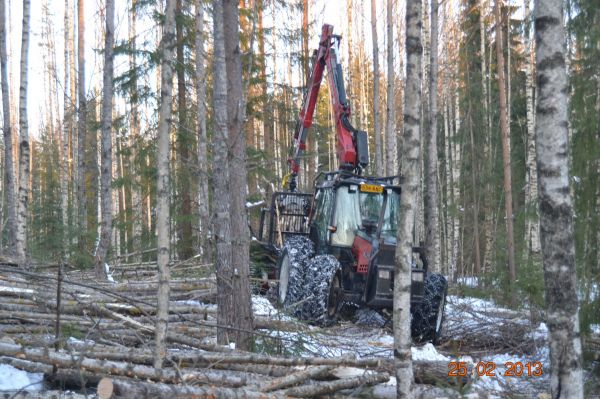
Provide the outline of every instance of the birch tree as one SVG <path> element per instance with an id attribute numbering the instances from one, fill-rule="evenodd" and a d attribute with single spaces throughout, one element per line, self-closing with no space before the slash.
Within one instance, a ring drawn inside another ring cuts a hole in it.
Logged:
<path id="1" fill-rule="evenodd" d="M 95 255 L 95 270 L 97 279 L 104 280 L 107 276 L 105 266 L 107 253 L 110 244 L 112 221 L 112 201 L 111 194 L 112 172 L 112 111 L 113 89 L 113 68 L 114 23 L 115 5 L 114 0 L 106 0 L 106 6 L 105 15 L 106 21 L 104 55 L 103 88 L 102 100 L 101 133 L 102 138 L 101 163 L 101 230 Z"/>
<path id="2" fill-rule="evenodd" d="M 8 60 L 7 45 L 8 34 L 7 30 L 6 5 L 6 0 L 0 0 L 0 64 L 3 116 L 4 149 L 5 151 L 4 163 L 5 177 L 6 206 L 8 237 L 8 253 L 15 254 L 17 210 L 15 192 L 15 187 L 16 179 L 14 165 L 13 139 L 11 121 L 11 106 L 9 86 Z"/>
<path id="3" fill-rule="evenodd" d="M 232 0 L 223 0 L 223 6 L 224 36 L 227 80 L 227 102 L 229 161 L 230 170 L 229 191 L 231 219 L 231 245 L 232 255 L 229 275 L 232 288 L 232 311 L 229 315 L 231 323 L 236 329 L 236 348 L 248 351 L 251 345 L 250 341 L 253 328 L 253 319 L 251 305 L 249 260 L 249 235 L 247 213 L 245 208 L 247 187 L 246 150 L 244 122 L 246 118 L 246 104 L 242 81 L 242 63 L 240 50 L 239 25 L 239 18 L 237 2 Z"/>
<path id="4" fill-rule="evenodd" d="M 440 241 L 438 221 L 439 221 L 438 204 L 438 182 L 437 178 L 438 170 L 437 129 L 437 85 L 438 63 L 438 0 L 431 0 L 430 49 L 429 108 L 429 122 L 426 140 L 427 156 L 425 201 L 426 245 L 427 256 L 430 263 L 430 268 L 433 273 L 440 273 Z"/>
<path id="5" fill-rule="evenodd" d="M 397 172 L 395 164 L 397 156 L 395 126 L 395 84 L 394 61 L 393 10 L 393 0 L 387 0 L 386 4 L 387 32 L 387 90 L 386 113 L 386 128 L 385 132 L 386 146 L 386 155 L 385 174 L 389 176 L 393 175 Z"/>
<path id="6" fill-rule="evenodd" d="M 87 234 L 87 215 L 86 192 L 86 179 L 85 181 L 86 165 L 85 153 L 86 143 L 87 105 L 86 92 L 85 69 L 85 0 L 77 0 L 78 26 L 78 32 L 77 36 L 78 44 L 78 83 L 78 115 L 77 138 L 77 176 L 76 180 L 77 190 L 77 203 L 78 221 L 77 225 L 80 232 L 79 239 L 79 249 L 84 251 L 86 242 L 85 237 Z"/>
<path id="7" fill-rule="evenodd" d="M 513 214 L 512 193 L 512 183 L 510 161 L 510 140 L 506 90 L 505 67 L 503 51 L 503 42 L 502 17 L 500 7 L 500 0 L 495 0 L 494 12 L 496 25 L 496 54 L 498 62 L 497 68 L 499 92 L 500 126 L 502 138 L 503 173 L 504 175 L 504 197 L 507 235 L 507 245 L 508 269 L 511 283 L 516 280 L 515 258 L 514 251 Z"/>
<path id="8" fill-rule="evenodd" d="M 68 96 L 71 82 L 70 71 L 70 60 L 71 54 L 69 50 L 69 46 L 71 35 L 71 30 L 70 7 L 69 0 L 65 0 L 64 21 L 64 72 L 63 95 L 63 131 L 60 159 L 60 182 L 62 221 L 63 231 L 67 232 L 68 222 L 68 207 L 69 185 L 69 146 L 72 116 L 71 111 L 72 107 L 70 102 L 74 100 Z M 62 244 L 66 245 L 65 235 L 63 232 L 63 239 Z"/>
<path id="9" fill-rule="evenodd" d="M 174 69 L 173 64 L 176 41 L 175 32 L 175 0 L 166 0 L 165 21 L 161 46 L 162 58 L 161 65 L 160 100 L 158 131 L 157 158 L 158 166 L 157 191 L 157 222 L 156 220 L 158 254 L 157 258 L 158 274 L 158 301 L 156 321 L 154 367 L 160 370 L 165 354 L 165 343 L 168 325 L 169 289 L 170 272 L 168 266 L 170 250 L 170 233 L 169 229 L 170 207 L 170 148 L 169 131 L 172 120 L 172 94 Z"/>
<path id="10" fill-rule="evenodd" d="M 197 134 L 198 146 L 198 185 L 199 221 L 200 253 L 210 256 L 209 247 L 210 218 L 208 177 L 209 175 L 207 143 L 206 118 L 206 74 L 205 70 L 204 37 L 205 37 L 203 0 L 196 0 L 196 7 L 195 30 L 196 28 L 195 42 L 196 60 L 195 58 L 196 74 L 196 83 L 198 130 Z"/>
<path id="11" fill-rule="evenodd" d="M 19 115 L 19 179 L 18 202 L 17 224 L 16 241 L 16 255 L 19 260 L 25 260 L 27 244 L 27 218 L 29 194 L 30 155 L 28 125 L 27 104 L 28 72 L 28 61 L 30 18 L 30 0 L 23 0 L 23 11 L 20 74 Z"/>
<path id="12" fill-rule="evenodd" d="M 377 29 L 377 23 L 376 0 L 371 0 L 371 22 L 373 61 L 373 129 L 375 137 L 375 151 L 376 173 L 377 176 L 381 176 L 384 174 L 383 153 L 382 146 L 383 146 L 380 127 L 380 108 L 379 103 L 380 99 L 379 86 L 379 53 Z"/>
<path id="13" fill-rule="evenodd" d="M 422 4 L 421 0 L 409 0 L 406 6 L 406 80 L 404 110 L 404 124 L 401 174 L 404 178 L 400 206 L 400 217 L 397 235 L 397 244 L 395 258 L 394 293 L 393 310 L 394 350 L 397 387 L 397 397 L 402 398 L 412 398 L 413 372 L 411 354 L 411 329 L 410 300 L 413 233 L 417 194 L 419 183 L 419 153 L 421 130 L 420 126 L 422 61 L 423 48 L 421 40 Z"/>
<path id="14" fill-rule="evenodd" d="M 534 74 L 535 40 L 532 40 L 530 29 L 531 25 L 530 6 L 530 0 L 525 0 L 525 42 L 524 40 L 526 63 L 525 68 L 526 84 L 525 91 L 526 95 L 527 141 L 526 175 L 525 202 L 528 212 L 526 220 L 525 237 L 528 249 L 531 254 L 539 254 L 540 250 L 539 225 L 539 219 L 537 209 L 538 189 L 537 174 L 535 156 L 536 147 L 535 142 L 535 129 L 534 96 L 535 87 Z"/>
<path id="15" fill-rule="evenodd" d="M 572 199 L 569 191 L 568 126 L 567 99 L 568 93 L 565 63 L 565 38 L 562 0 L 536 0 L 535 7 L 537 89 L 538 97 L 536 112 L 536 149 L 539 190 L 540 233 L 545 285 L 551 368 L 550 373 L 551 394 L 553 398 L 583 398 L 582 359 L 578 312 L 579 308 L 576 281 Z"/>

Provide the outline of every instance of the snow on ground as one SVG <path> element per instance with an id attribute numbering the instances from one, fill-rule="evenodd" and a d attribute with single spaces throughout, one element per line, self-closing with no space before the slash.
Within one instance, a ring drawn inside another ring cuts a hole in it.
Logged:
<path id="1" fill-rule="evenodd" d="M 0 364 L 0 391 L 6 391 L 19 390 L 23 389 L 29 391 L 37 391 L 42 390 L 43 386 L 42 384 L 43 380 L 43 373 L 31 373 L 17 369 L 9 365 Z"/>

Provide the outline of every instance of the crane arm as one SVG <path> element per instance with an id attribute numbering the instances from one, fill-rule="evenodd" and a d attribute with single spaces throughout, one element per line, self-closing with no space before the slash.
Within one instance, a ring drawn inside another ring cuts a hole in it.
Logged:
<path id="1" fill-rule="evenodd" d="M 296 178 L 299 172 L 300 161 L 306 147 L 306 141 L 308 130 L 312 125 L 314 112 L 325 68 L 327 68 L 327 73 L 329 88 L 335 123 L 336 135 L 336 149 L 339 167 L 360 174 L 363 168 L 368 165 L 368 141 L 366 132 L 355 129 L 350 122 L 351 109 L 346 97 L 341 65 L 338 58 L 341 36 L 333 34 L 333 25 L 323 24 L 319 45 L 313 56 L 313 65 L 299 117 L 299 121 L 294 135 L 291 158 L 287 161 L 291 170 L 289 182 L 289 189 L 294 192 L 296 188 Z"/>

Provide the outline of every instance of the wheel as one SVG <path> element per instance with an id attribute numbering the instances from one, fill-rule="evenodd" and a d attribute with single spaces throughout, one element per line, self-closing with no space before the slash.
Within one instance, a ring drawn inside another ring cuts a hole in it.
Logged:
<path id="1" fill-rule="evenodd" d="M 278 258 L 277 266 L 279 282 L 277 292 L 277 299 L 279 304 L 283 305 L 284 309 L 289 310 L 293 313 L 297 311 L 293 306 L 303 298 L 304 280 L 307 259 L 314 254 L 314 244 L 307 237 L 301 236 L 291 236 L 286 241 Z"/>
<path id="2" fill-rule="evenodd" d="M 317 325 L 328 325 L 334 322 L 337 318 L 340 307 L 343 297 L 341 282 L 341 267 L 337 259 L 332 255 L 319 255 L 310 260 L 307 265 L 304 288 L 305 298 L 300 314 L 301 318 Z"/>
<path id="3" fill-rule="evenodd" d="M 422 304 L 413 312 L 412 328 L 412 335 L 414 340 L 418 342 L 425 342 L 430 341 L 436 344 L 440 336 L 442 328 L 444 316 L 444 309 L 446 301 L 447 289 L 447 281 L 444 276 L 437 274 L 428 274 L 424 283 L 424 299 Z"/>

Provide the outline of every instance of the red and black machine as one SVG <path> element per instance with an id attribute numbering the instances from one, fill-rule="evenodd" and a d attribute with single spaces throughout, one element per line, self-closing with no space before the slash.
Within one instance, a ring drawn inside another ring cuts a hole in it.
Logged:
<path id="1" fill-rule="evenodd" d="M 278 279 L 277 294 L 280 303 L 298 317 L 320 324 L 333 323 L 343 306 L 367 306 L 378 309 L 391 309 L 393 301 L 393 289 L 397 225 L 400 208 L 400 180 L 398 176 L 381 177 L 367 176 L 364 172 L 369 163 L 368 134 L 353 127 L 350 122 L 351 108 L 346 95 L 342 67 L 339 61 L 339 47 L 341 36 L 333 34 L 333 26 L 325 24 L 322 28 L 319 46 L 312 57 L 312 69 L 294 137 L 289 163 L 291 173 L 284 178 L 284 191 L 274 193 L 269 207 L 262 212 L 259 240 L 279 256 L 271 276 Z M 325 69 L 334 114 L 336 134 L 336 148 L 339 170 L 319 173 L 314 183 L 314 191 L 310 193 L 297 192 L 297 178 Z M 412 274 L 411 309 L 413 316 L 413 335 L 423 339 L 434 340 L 438 335 L 441 328 L 447 283 L 443 276 L 427 273 L 427 262 L 422 248 L 415 246 Z"/>

